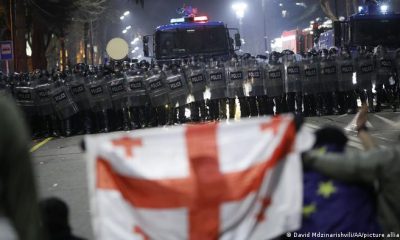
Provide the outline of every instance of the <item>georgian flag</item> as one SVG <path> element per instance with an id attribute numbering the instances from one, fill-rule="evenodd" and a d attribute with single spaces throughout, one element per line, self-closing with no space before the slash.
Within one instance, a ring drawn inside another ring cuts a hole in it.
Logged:
<path id="1" fill-rule="evenodd" d="M 218 239 L 256 239 L 270 239 L 299 228 L 301 223 L 302 195 L 302 171 L 298 153 L 294 152 L 296 132 L 292 116 L 279 116 L 281 117 L 251 119 L 233 123 L 213 123 L 198 125 L 186 125 L 168 128 L 158 128 L 111 134 L 87 136 L 85 140 L 87 151 L 92 218 L 96 239 L 102 240 L 121 239 L 199 240 Z"/>

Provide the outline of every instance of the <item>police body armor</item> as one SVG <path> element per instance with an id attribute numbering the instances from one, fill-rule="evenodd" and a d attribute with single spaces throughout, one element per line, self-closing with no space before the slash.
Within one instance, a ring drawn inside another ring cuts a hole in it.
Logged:
<path id="1" fill-rule="evenodd" d="M 14 92 L 17 104 L 18 105 L 23 109 L 24 113 L 28 116 L 32 116 L 36 114 L 37 106 L 36 108 L 35 101 L 35 97 L 34 88 L 31 86 L 16 86 L 14 90 Z"/>
<path id="2" fill-rule="evenodd" d="M 151 74 L 145 81 L 146 83 L 146 87 L 148 91 L 151 102 L 153 106 L 154 107 L 158 107 L 167 105 L 169 102 L 169 86 L 167 86 L 165 73 L 157 70 Z"/>
<path id="3" fill-rule="evenodd" d="M 355 89 L 355 85 L 353 83 L 353 73 L 355 72 L 354 61 L 349 57 L 340 56 L 337 60 L 338 78 L 338 91 L 345 92 L 350 91 Z"/>
<path id="4" fill-rule="evenodd" d="M 240 97 L 245 97 L 244 88 L 245 72 L 241 64 L 235 61 L 231 61 L 229 64 L 228 68 L 227 79 L 227 94 L 228 98 L 235 99 L 233 98 Z"/>
<path id="5" fill-rule="evenodd" d="M 75 102 L 74 102 L 67 86 L 63 85 L 60 85 L 54 89 L 51 93 L 54 108 L 57 114 L 60 119 L 67 119 L 78 113 L 79 110 Z"/>
<path id="6" fill-rule="evenodd" d="M 110 76 L 110 80 L 107 82 L 108 88 L 112 102 L 114 109 L 117 110 L 122 109 L 127 107 L 128 101 L 127 95 L 128 91 L 127 85 L 124 77 L 122 76 L 114 77 L 116 76 Z"/>
<path id="7" fill-rule="evenodd" d="M 112 108 L 112 104 L 108 89 L 105 81 L 101 80 L 97 80 L 95 76 L 92 75 L 92 76 L 87 77 L 89 82 L 86 86 L 89 93 L 89 99 L 90 107 L 93 112 L 100 112 Z"/>
<path id="8" fill-rule="evenodd" d="M 319 68 L 319 63 L 318 63 L 316 58 L 312 57 L 305 59 L 303 65 L 304 77 L 302 81 L 302 92 L 305 94 L 315 94 L 320 92 L 320 88 L 321 86 L 319 78 L 320 69 Z"/>
<path id="9" fill-rule="evenodd" d="M 54 88 L 54 84 L 52 83 L 46 83 L 42 84 L 38 84 L 35 88 L 36 100 L 39 113 L 42 116 L 48 116 L 53 114 L 54 112 L 52 100 L 51 93 Z"/>
<path id="10" fill-rule="evenodd" d="M 226 87 L 227 89 L 225 70 L 224 66 L 221 64 L 216 63 L 218 62 L 213 62 L 207 69 L 207 80 L 208 86 L 210 90 L 210 99 L 223 99 L 227 97 L 227 92 Z"/>
<path id="11" fill-rule="evenodd" d="M 247 78 L 251 86 L 251 89 L 249 93 L 249 96 L 263 96 L 265 95 L 264 84 L 264 72 L 261 66 L 254 60 L 255 61 L 250 61 L 247 71 Z"/>
<path id="12" fill-rule="evenodd" d="M 189 93 L 189 89 L 185 78 L 183 74 L 178 72 L 174 73 L 170 72 L 167 74 L 167 78 L 166 80 L 169 87 L 169 94 L 170 102 L 172 107 L 184 106 L 187 102 L 187 100 Z"/>
<path id="13" fill-rule="evenodd" d="M 328 58 L 323 58 L 320 62 L 320 71 L 321 89 L 325 92 L 333 92 L 337 90 L 337 70 L 336 63 L 337 62 L 332 59 Z"/>
<path id="14" fill-rule="evenodd" d="M 284 91 L 284 67 L 282 63 L 280 63 L 272 64 L 272 63 L 267 65 L 265 72 L 264 87 L 266 91 L 268 97 L 281 97 Z"/>
<path id="15" fill-rule="evenodd" d="M 187 72 L 186 74 L 188 81 L 190 89 L 190 93 L 191 93 L 194 99 L 194 101 L 200 101 L 204 100 L 204 93 L 206 89 L 206 74 L 203 67 L 199 64 L 190 67 Z"/>
<path id="16" fill-rule="evenodd" d="M 86 88 L 84 78 L 80 76 L 73 76 L 73 80 L 68 84 L 70 89 L 71 94 L 80 111 L 85 111 L 90 109 L 90 106 L 88 89 Z"/>
<path id="17" fill-rule="evenodd" d="M 384 84 L 386 87 L 390 85 L 390 81 L 389 80 L 393 73 L 393 63 L 389 56 L 386 54 L 385 54 L 381 56 L 377 56 L 376 61 L 376 80 L 375 84 L 377 85 L 380 84 Z"/>
<path id="18" fill-rule="evenodd" d="M 374 63 L 373 65 L 373 60 L 370 56 L 366 55 L 362 55 L 364 56 L 360 56 L 357 62 L 357 87 L 360 89 L 368 89 L 366 90 L 372 89 L 372 82 L 374 78 L 375 72 Z"/>
<path id="19" fill-rule="evenodd" d="M 144 106 L 148 103 L 149 99 L 146 93 L 146 89 L 144 81 L 144 75 L 137 72 L 137 73 L 132 72 L 128 72 L 126 76 L 127 80 L 128 88 L 128 102 L 129 106 L 135 107 Z"/>
<path id="20" fill-rule="evenodd" d="M 301 82 L 302 77 L 301 70 L 301 65 L 293 59 L 294 60 L 290 60 L 285 63 L 285 92 L 287 93 L 292 92 L 297 93 L 295 92 L 300 92 L 302 91 Z"/>

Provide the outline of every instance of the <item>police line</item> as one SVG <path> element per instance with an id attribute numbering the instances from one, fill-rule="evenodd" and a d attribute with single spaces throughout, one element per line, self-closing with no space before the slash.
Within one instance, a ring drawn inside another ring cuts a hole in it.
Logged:
<path id="1" fill-rule="evenodd" d="M 357 98 L 370 105 L 371 111 L 380 109 L 385 94 L 396 97 L 395 91 L 400 67 L 400 51 L 397 51 L 395 57 L 391 57 L 383 47 L 377 47 L 374 53 L 360 49 L 356 57 L 352 57 L 349 52 L 333 50 L 311 51 L 299 59 L 293 52 L 286 50 L 281 53 L 272 52 L 267 59 L 257 58 L 247 55 L 227 61 L 212 60 L 205 62 L 192 60 L 187 62 L 183 61 L 161 66 L 149 64 L 145 62 L 113 66 L 108 68 L 79 65 L 73 71 L 59 72 L 51 76 L 39 71 L 30 76 L 19 75 L 7 80 L 4 88 L 10 92 L 24 111 L 28 119 L 41 119 L 36 121 L 47 126 L 32 127 L 40 130 L 44 128 L 60 129 L 68 134 L 72 132 L 106 132 L 114 130 L 126 130 L 143 127 L 182 123 L 188 121 L 201 121 L 233 118 L 238 111 L 242 117 L 269 115 L 292 112 L 309 116 L 345 113 L 355 113 L 357 106 Z M 374 106 L 373 85 L 377 92 L 376 106 Z"/>

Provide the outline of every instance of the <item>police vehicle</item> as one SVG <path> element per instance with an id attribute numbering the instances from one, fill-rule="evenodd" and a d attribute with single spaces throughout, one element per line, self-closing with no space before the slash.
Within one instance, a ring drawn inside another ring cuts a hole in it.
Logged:
<path id="1" fill-rule="evenodd" d="M 319 48 L 328 48 L 334 46 L 340 47 L 345 46 L 355 47 L 356 46 L 373 46 L 381 45 L 393 49 L 400 47 L 400 43 L 398 40 L 400 37 L 400 14 L 390 11 L 389 5 L 384 1 L 366 1 L 365 5 L 359 7 L 358 13 L 351 16 L 347 20 L 333 22 L 332 28 L 322 33 L 319 37 Z"/>
<path id="2" fill-rule="evenodd" d="M 202 57 L 205 59 L 213 58 L 224 59 L 228 59 L 240 48 L 241 44 L 240 36 L 238 30 L 234 28 L 228 28 L 222 21 L 209 21 L 208 16 L 196 16 L 196 12 L 190 7 L 183 10 L 184 17 L 171 19 L 169 24 L 157 27 L 153 35 L 143 36 L 143 44 L 144 54 L 146 57 L 154 57 L 158 62 L 169 61 L 175 59 L 183 59 L 193 57 Z M 151 41 L 153 44 L 153 55 L 151 56 L 149 52 L 149 46 Z M 234 40 L 230 36 L 230 31 L 235 31 Z"/>

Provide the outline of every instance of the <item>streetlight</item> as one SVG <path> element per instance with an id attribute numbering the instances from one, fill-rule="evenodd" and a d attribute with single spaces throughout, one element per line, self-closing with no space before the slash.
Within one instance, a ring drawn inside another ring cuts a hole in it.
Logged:
<path id="1" fill-rule="evenodd" d="M 120 20 L 123 20 L 124 18 L 124 16 L 122 16 L 121 15 Z"/>
<path id="2" fill-rule="evenodd" d="M 126 11 L 122 14 L 125 16 L 129 15 L 130 13 L 130 11 Z"/>
<path id="3" fill-rule="evenodd" d="M 131 29 L 131 25 L 129 25 L 124 29 L 128 30 Z"/>
<path id="4" fill-rule="evenodd" d="M 232 9 L 235 11 L 236 15 L 240 22 L 241 25 L 241 21 L 244 16 L 245 11 L 247 8 L 247 4 L 242 2 L 238 2 L 240 3 L 236 3 L 232 5 Z"/>
<path id="5" fill-rule="evenodd" d="M 235 3 L 232 5 L 232 9 L 234 10 L 239 21 L 239 32 L 241 32 L 242 28 L 242 20 L 244 16 L 245 11 L 247 8 L 247 4 L 243 2 L 237 2 L 239 3 Z M 243 38 L 241 39 L 242 43 L 244 43 L 244 39 Z"/>
<path id="6" fill-rule="evenodd" d="M 127 33 L 127 29 L 124 29 L 122 32 L 123 34 Z"/>

